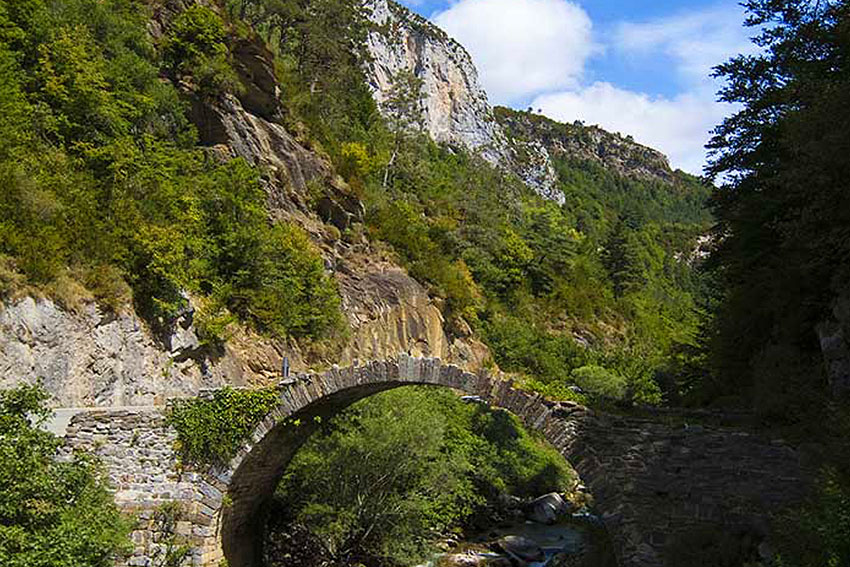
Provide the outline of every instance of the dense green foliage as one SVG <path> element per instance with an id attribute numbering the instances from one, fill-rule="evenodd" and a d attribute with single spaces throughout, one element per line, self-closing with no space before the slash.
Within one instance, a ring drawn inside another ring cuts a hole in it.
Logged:
<path id="1" fill-rule="evenodd" d="M 246 20 L 265 37 L 277 55 L 287 117 L 294 129 L 306 124 L 314 144 L 321 145 L 366 205 L 370 235 L 390 244 L 408 270 L 441 300 L 451 333 L 464 334 L 471 330 L 487 342 L 501 367 L 533 377 L 530 382 L 551 393 L 566 391 L 571 370 L 591 363 L 606 366 L 629 381 L 629 399 L 657 403 L 662 397 L 654 375 L 665 368 L 675 348 L 693 343 L 697 327 L 700 286 L 686 260 L 709 219 L 702 204 L 708 190 L 688 175 L 670 172 L 676 182 L 640 181 L 617 175 L 589 162 L 558 161 L 559 187 L 568 197 L 564 207 L 540 198 L 516 179 L 459 149 L 437 146 L 421 130 L 421 84 L 409 73 L 400 73 L 384 107 L 390 119 L 381 120 L 362 75 L 363 38 L 370 25 L 350 3 L 334 0 L 318 2 L 243 0 L 229 3 L 229 13 Z M 573 334 L 589 339 L 589 351 L 573 341 Z M 564 135 L 586 135 L 580 128 Z M 396 5 L 401 17 L 408 12 Z"/>
<path id="2" fill-rule="evenodd" d="M 850 93 L 850 6 L 845 2 L 774 1 L 749 1 L 750 25 L 763 27 L 756 42 L 765 49 L 759 56 L 740 56 L 717 68 L 717 74 L 729 81 L 721 96 L 744 107 L 721 124 L 711 144 L 715 154 L 709 173 L 727 175 L 727 181 L 714 197 L 713 206 L 719 222 L 717 229 L 719 244 L 713 258 L 723 287 L 723 298 L 711 342 L 717 382 L 713 384 L 720 394 L 737 393 L 753 400 L 766 413 L 778 418 L 793 407 L 804 409 L 800 393 L 823 391 L 824 382 L 816 326 L 828 316 L 835 298 L 845 295 L 850 277 L 850 194 L 846 189 L 850 169 L 850 110 L 846 102 Z M 793 420 L 799 416 L 792 412 L 785 415 Z"/>
<path id="3" fill-rule="evenodd" d="M 165 325 L 186 304 L 185 291 L 202 298 L 202 329 L 213 335 L 223 329 L 231 312 L 274 334 L 322 337 L 339 325 L 338 300 L 332 283 L 325 275 L 321 261 L 299 228 L 269 221 L 257 172 L 239 159 L 219 164 L 194 146 L 196 136 L 186 117 L 186 106 L 176 88 L 159 78 L 162 71 L 183 76 L 190 71 L 202 97 L 232 85 L 233 73 L 227 70 L 225 25 L 211 9 L 196 7 L 177 17 L 162 46 L 153 45 L 145 27 L 150 15 L 143 3 L 132 0 L 50 2 L 31 0 L 0 5 L 0 110 L 0 184 L 0 254 L 3 258 L 2 290 L 8 293 L 27 284 L 45 289 L 70 306 L 91 295 L 116 309 L 129 299 L 128 283 L 137 308 L 155 324 Z"/>
<path id="4" fill-rule="evenodd" d="M 241 444 L 266 415 L 280 403 L 278 392 L 274 389 L 242 390 L 223 388 L 215 391 L 210 398 L 189 398 L 175 401 L 168 414 L 168 422 L 177 431 L 179 451 L 185 461 L 201 464 L 218 464 L 228 462 L 237 452 Z"/>
<path id="5" fill-rule="evenodd" d="M 277 75 L 281 84 L 286 122 L 294 131 L 301 131 L 306 124 L 311 140 L 333 156 L 338 166 L 342 164 L 345 145 L 355 141 L 370 140 L 380 131 L 381 119 L 363 77 L 360 62 L 364 56 L 366 33 L 368 29 L 364 9 L 360 3 L 341 0 L 226 0 L 227 12 L 250 26 L 252 31 L 261 34 L 276 55 Z"/>
<path id="6" fill-rule="evenodd" d="M 445 299 L 445 314 L 459 332 L 468 323 L 487 341 L 500 367 L 532 376 L 542 383 L 553 384 L 567 380 L 572 370 L 590 363 L 606 366 L 652 392 L 640 401 L 659 400 L 658 389 L 649 385 L 676 345 L 692 343 L 697 328 L 700 285 L 684 258 L 688 257 L 703 226 L 698 222 L 671 225 L 650 218 L 642 222 L 610 209 L 592 197 L 593 190 L 607 192 L 606 178 L 599 180 L 571 168 L 572 182 L 587 190 L 585 203 L 561 206 L 532 194 L 530 190 L 480 160 L 436 146 L 421 137 L 409 135 L 392 164 L 393 172 L 386 187 L 377 179 L 366 183 L 370 225 L 375 235 L 392 245 L 414 276 L 430 283 L 435 294 Z M 579 216 L 593 210 L 607 211 L 594 221 Z M 581 347 L 574 339 L 575 334 L 587 338 L 591 348 Z"/>
<path id="7" fill-rule="evenodd" d="M 502 410 L 494 411 L 479 403 L 466 404 L 450 391 L 430 388 L 404 388 L 367 398 L 323 425 L 298 452 L 277 492 L 291 521 L 306 524 L 322 544 L 327 557 L 334 565 L 350 565 L 362 562 L 372 565 L 403 565 L 422 558 L 433 538 L 469 523 L 488 501 L 495 502 L 500 494 L 511 493 L 521 496 L 536 496 L 550 491 L 568 489 L 572 474 L 561 456 L 525 431 L 514 416 Z"/>
<path id="8" fill-rule="evenodd" d="M 232 66 L 232 42 L 259 32 L 275 52 L 286 124 L 326 150 L 353 190 L 366 200 L 370 235 L 389 243 L 412 274 L 442 300 L 451 333 L 476 333 L 492 347 L 496 362 L 552 393 L 566 391 L 571 370 L 590 364 L 605 366 L 629 381 L 628 398 L 647 403 L 661 400 L 655 379 L 679 344 L 691 345 L 696 327 L 699 286 L 685 261 L 706 218 L 698 206 L 703 189 L 680 174 L 676 186 L 630 180 L 588 163 L 558 161 L 559 187 L 568 198 L 563 207 L 540 198 L 514 178 L 463 152 L 434 144 L 419 130 L 420 86 L 413 77 L 400 76 L 387 106 L 391 120 L 382 119 L 362 77 L 363 40 L 370 25 L 355 3 L 337 0 L 315 2 L 247 0 L 224 4 L 227 22 L 213 10 L 197 5 L 173 17 L 158 45 L 145 33 L 146 8 L 135 0 L 75 0 L 58 4 L 32 0 L 5 5 L 1 14 L 0 63 L 3 67 L 0 173 L 8 189 L 0 198 L 0 292 L 9 293 L 28 285 L 43 288 L 71 307 L 91 296 L 116 309 L 131 296 L 140 312 L 155 324 L 166 325 L 185 305 L 187 291 L 200 307 L 198 326 L 210 341 L 221 339 L 236 316 L 278 336 L 325 337 L 340 326 L 339 301 L 317 255 L 299 229 L 269 221 L 256 172 L 239 160 L 219 164 L 194 147 L 196 134 L 186 118 L 187 100 L 212 101 L 223 92 L 238 92 L 241 86 Z M 587 339 L 590 349 L 579 347 L 572 337 Z"/>
<path id="9" fill-rule="evenodd" d="M 12 390 L 0 391 L 0 564 L 9 567 L 112 567 L 116 555 L 129 550 L 129 525 L 120 515 L 96 463 L 86 455 L 77 455 L 71 460 L 56 460 L 61 439 L 41 429 L 41 424 L 52 414 L 45 406 L 47 395 L 40 387 L 22 386 Z"/>
<path id="10" fill-rule="evenodd" d="M 784 526 L 784 539 L 779 551 L 778 567 L 791 567 L 815 565 L 823 565 L 829 567 L 845 567 L 850 564 L 850 487 L 838 471 L 828 468 L 819 480 L 819 489 L 817 495 L 795 516 L 786 520 Z"/>

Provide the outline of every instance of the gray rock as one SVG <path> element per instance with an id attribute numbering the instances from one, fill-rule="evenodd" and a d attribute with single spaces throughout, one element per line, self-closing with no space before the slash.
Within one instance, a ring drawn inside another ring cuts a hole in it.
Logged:
<path id="1" fill-rule="evenodd" d="M 478 73 L 468 52 L 458 43 L 428 21 L 398 4 L 387 0 L 367 0 L 366 5 L 371 11 L 371 21 L 377 25 L 368 38 L 367 47 L 372 58 L 365 70 L 374 97 L 380 108 L 386 103 L 393 86 L 393 79 L 401 71 L 413 71 L 422 81 L 423 109 L 425 129 L 435 141 L 458 145 L 480 155 L 490 162 L 496 164 L 507 164 L 508 151 L 505 135 L 496 121 L 486 95 L 478 80 Z"/>
<path id="2" fill-rule="evenodd" d="M 498 502 L 500 506 L 506 509 L 515 509 L 520 507 L 522 502 L 518 497 L 508 494 L 501 493 L 498 497 Z"/>
<path id="3" fill-rule="evenodd" d="M 493 544 L 494 549 L 511 557 L 525 562 L 541 561 L 545 559 L 545 555 L 541 547 L 534 540 L 520 536 L 509 535 L 501 538 Z"/>
<path id="4" fill-rule="evenodd" d="M 560 494 L 553 492 L 540 497 L 528 503 L 525 510 L 526 516 L 529 520 L 543 524 L 551 524 L 555 522 L 562 516 L 571 512 L 571 506 L 562 498 Z"/>
<path id="5" fill-rule="evenodd" d="M 452 554 L 444 556 L 440 559 L 439 565 L 442 567 L 478 567 L 483 564 L 481 557 L 477 555 L 465 554 Z"/>
<path id="6" fill-rule="evenodd" d="M 57 407 L 148 405 L 164 402 L 166 397 L 194 394 L 202 387 L 220 386 L 224 380 L 203 374 L 193 361 L 177 361 L 175 354 L 196 348 L 198 344 L 192 328 L 179 326 L 178 336 L 172 337 L 172 347 L 177 349 L 174 354 L 162 349 L 145 324 L 131 311 L 117 313 L 105 312 L 92 302 L 86 303 L 75 312 L 64 309 L 49 299 L 26 298 L 0 305 L 0 388 L 8 388 L 20 383 L 34 383 L 40 379 L 52 397 L 52 404 Z"/>

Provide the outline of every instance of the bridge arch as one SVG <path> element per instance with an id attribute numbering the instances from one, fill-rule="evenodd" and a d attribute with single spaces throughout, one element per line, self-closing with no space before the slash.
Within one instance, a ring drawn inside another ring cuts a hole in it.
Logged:
<path id="1" fill-rule="evenodd" d="M 550 413 L 558 409 L 562 419 L 570 411 L 578 416 L 587 415 L 587 410 L 575 404 L 564 406 L 546 401 L 538 395 L 513 388 L 511 382 L 485 373 L 473 374 L 452 365 L 442 365 L 439 359 L 421 359 L 403 355 L 395 360 L 374 362 L 342 369 L 334 369 L 317 376 L 306 376 L 281 389 L 281 402 L 256 429 L 225 470 L 216 472 L 217 490 L 226 495 L 227 505 L 222 505 L 218 525 L 221 549 L 230 567 L 255 567 L 260 564 L 262 505 L 270 499 L 287 466 L 299 448 L 318 427 L 316 417 L 325 418 L 331 417 L 357 401 L 377 393 L 403 386 L 426 385 L 449 387 L 481 398 L 491 404 L 513 412 L 528 426 L 540 428 Z M 566 429 L 561 429 L 562 437 L 556 440 L 561 448 L 569 444 Z"/>

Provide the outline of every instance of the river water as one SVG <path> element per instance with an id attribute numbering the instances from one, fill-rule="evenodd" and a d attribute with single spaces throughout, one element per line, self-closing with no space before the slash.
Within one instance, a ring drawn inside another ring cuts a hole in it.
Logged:
<path id="1" fill-rule="evenodd" d="M 581 555 L 587 553 L 589 547 L 601 545 L 597 538 L 589 537 L 588 528 L 600 525 L 599 519 L 589 514 L 576 514 L 562 522 L 550 525 L 541 524 L 529 521 L 519 521 L 504 523 L 497 527 L 492 527 L 485 532 L 469 535 L 467 541 L 462 541 L 452 550 L 434 555 L 428 562 L 415 567 L 441 567 L 445 565 L 472 565 L 476 563 L 472 558 L 478 558 L 478 565 L 486 565 L 488 561 L 505 556 L 490 550 L 491 543 L 505 536 L 519 536 L 536 542 L 545 554 L 545 561 L 527 563 L 529 567 L 546 567 L 555 555 Z M 469 562 L 460 560 L 459 556 L 469 556 Z M 594 555 L 604 550 L 596 549 Z"/>

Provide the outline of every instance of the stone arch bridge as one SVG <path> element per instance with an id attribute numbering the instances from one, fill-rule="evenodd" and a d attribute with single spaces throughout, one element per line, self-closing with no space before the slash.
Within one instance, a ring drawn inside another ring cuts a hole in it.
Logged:
<path id="1" fill-rule="evenodd" d="M 401 355 L 396 360 L 380 361 L 298 378 L 294 383 L 280 386 L 280 403 L 256 429 L 227 467 L 198 470 L 181 469 L 175 450 L 176 432 L 166 424 L 164 408 L 89 411 L 75 416 L 67 430 L 66 445 L 102 456 L 119 506 L 141 518 L 133 537 L 135 551 L 125 564 L 141 567 L 151 565 L 159 539 L 152 517 L 155 508 L 168 501 L 179 501 L 188 515 L 176 529 L 192 543 L 192 565 L 198 567 L 254 567 L 259 563 L 262 532 L 261 513 L 294 453 L 317 427 L 315 416 L 329 417 L 363 397 L 404 385 L 419 384 L 448 387 L 481 397 L 491 404 L 513 412 L 529 427 L 538 430 L 569 460 L 591 492 L 611 536 L 620 565 L 650 567 L 670 564 L 666 554 L 670 543 L 690 531 L 705 528 L 764 530 L 768 514 L 802 499 L 809 472 L 799 453 L 787 444 L 721 426 L 686 426 L 682 416 L 667 413 L 641 418 L 600 414 L 571 402 L 556 403 L 514 387 L 510 381 L 486 373 L 472 374 L 436 359 L 422 359 Z"/>

